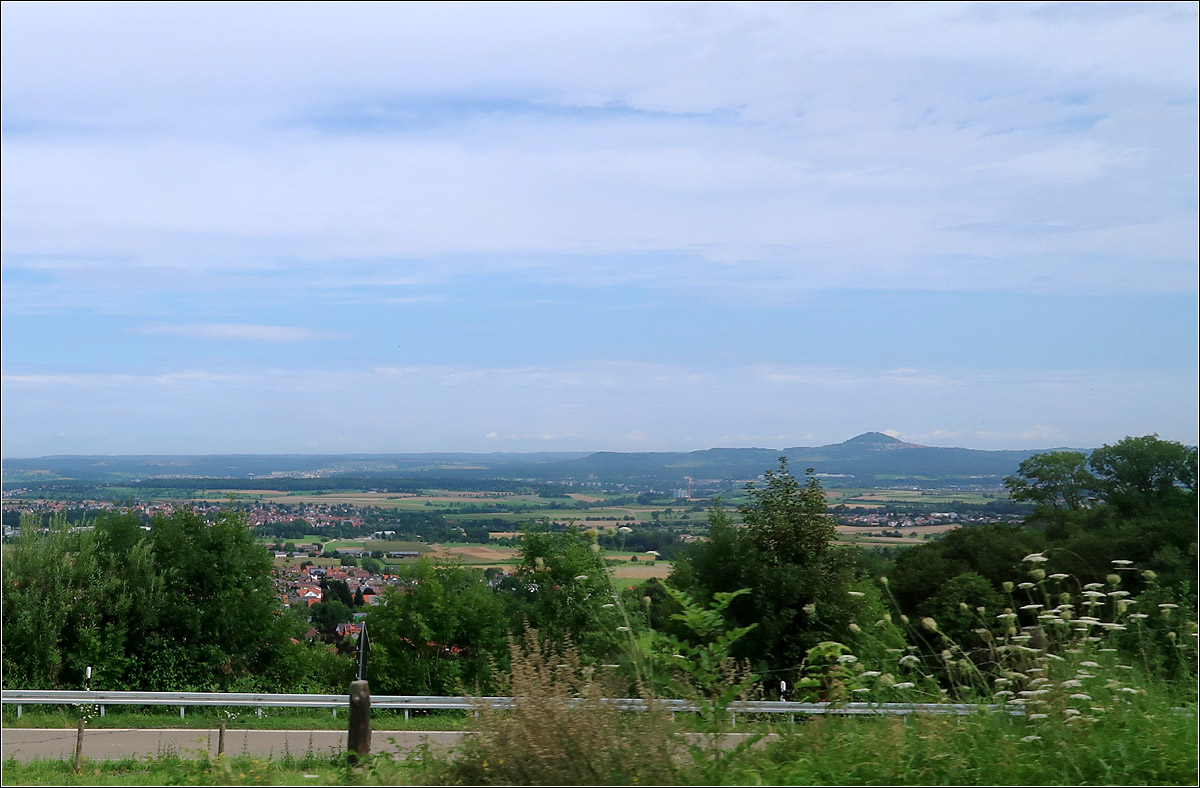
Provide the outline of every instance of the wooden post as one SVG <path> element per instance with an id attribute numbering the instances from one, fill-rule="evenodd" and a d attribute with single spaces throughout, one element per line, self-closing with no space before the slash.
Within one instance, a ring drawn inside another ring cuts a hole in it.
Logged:
<path id="1" fill-rule="evenodd" d="M 218 746 L 217 753 L 218 757 L 223 756 L 225 751 L 226 725 L 226 721 L 223 717 L 219 722 Z"/>
<path id="2" fill-rule="evenodd" d="M 352 765 L 358 763 L 361 756 L 370 755 L 371 733 L 370 706 L 370 695 L 368 682 L 364 680 L 351 681 L 349 694 L 350 702 L 347 745 L 348 749 L 348 760 Z"/>
<path id="3" fill-rule="evenodd" d="M 83 743 L 83 737 L 85 726 L 85 719 L 81 718 L 78 723 L 77 730 L 77 736 L 74 761 L 74 772 L 79 773 L 81 767 L 81 763 Z"/>

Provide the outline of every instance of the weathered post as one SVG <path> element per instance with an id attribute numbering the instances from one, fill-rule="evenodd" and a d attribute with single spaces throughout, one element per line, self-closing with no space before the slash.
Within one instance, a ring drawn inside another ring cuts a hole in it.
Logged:
<path id="1" fill-rule="evenodd" d="M 81 765 L 83 742 L 83 737 L 86 719 L 82 718 L 78 721 L 77 732 L 77 736 L 74 761 L 74 772 L 79 773 Z"/>
<path id="2" fill-rule="evenodd" d="M 217 753 L 218 757 L 223 756 L 225 751 L 226 727 L 226 720 L 222 717 L 219 722 L 218 746 Z"/>
<path id="3" fill-rule="evenodd" d="M 368 756 L 370 752 L 371 736 L 370 713 L 370 695 L 368 682 L 364 680 L 356 680 L 350 683 L 350 703 L 348 733 L 348 761 L 353 765 L 358 763 L 361 756 Z"/>

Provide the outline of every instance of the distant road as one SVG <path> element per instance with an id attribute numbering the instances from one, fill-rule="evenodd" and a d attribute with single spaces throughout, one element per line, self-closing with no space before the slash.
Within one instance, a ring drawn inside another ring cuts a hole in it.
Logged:
<path id="1" fill-rule="evenodd" d="M 216 756 L 218 743 L 218 729 L 114 729 L 99 728 L 84 731 L 83 755 L 95 761 L 175 753 L 182 757 Z M 332 730 L 227 730 L 225 752 L 229 755 L 282 756 L 285 752 L 300 758 L 310 750 L 316 755 L 327 755 L 345 751 L 347 732 Z M 4 728 L 0 742 L 1 760 L 15 758 L 23 762 L 37 758 L 54 759 L 74 759 L 76 729 L 44 729 Z M 375 731 L 372 736 L 372 752 L 408 752 L 427 742 L 437 748 L 454 746 L 462 734 L 456 731 Z"/>

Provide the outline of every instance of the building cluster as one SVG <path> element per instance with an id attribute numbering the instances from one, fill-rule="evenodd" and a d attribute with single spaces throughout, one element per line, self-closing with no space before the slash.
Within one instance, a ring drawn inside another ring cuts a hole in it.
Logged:
<path id="1" fill-rule="evenodd" d="M 305 608 L 323 600 L 324 596 L 321 581 L 339 580 L 347 583 L 352 596 L 361 592 L 365 605 L 377 605 L 381 592 L 387 587 L 406 587 L 406 581 L 394 575 L 376 573 L 353 567 L 323 567 L 311 566 L 283 566 L 274 568 L 274 583 L 277 594 L 285 608 Z"/>
<path id="2" fill-rule="evenodd" d="M 999 515 L 992 513 L 965 514 L 954 512 L 931 513 L 926 515 L 905 515 L 892 512 L 873 512 L 871 513 L 841 513 L 837 515 L 837 522 L 841 525 L 861 527 L 910 528 L 944 525 L 977 525 L 1001 522 L 1020 523 L 1024 521 L 1024 515 Z"/>

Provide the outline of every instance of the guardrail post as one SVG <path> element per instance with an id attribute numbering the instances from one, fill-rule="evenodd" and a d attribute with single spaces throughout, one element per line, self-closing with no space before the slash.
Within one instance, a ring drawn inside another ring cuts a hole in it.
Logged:
<path id="1" fill-rule="evenodd" d="M 182 721 L 185 717 L 185 706 L 180 705 L 179 709 L 180 713 L 180 718 Z"/>
<path id="2" fill-rule="evenodd" d="M 226 721 L 223 717 L 219 722 L 218 747 L 217 753 L 218 757 L 223 756 L 225 751 L 226 725 Z"/>
<path id="3" fill-rule="evenodd" d="M 22 706 L 21 704 L 17 704 L 17 718 L 21 720 L 22 714 Z"/>
<path id="4" fill-rule="evenodd" d="M 77 738 L 76 743 L 73 769 L 75 773 L 79 773 L 81 765 L 83 741 L 83 737 L 85 726 L 85 719 L 81 718 L 78 723 L 77 730 Z"/>
<path id="5" fill-rule="evenodd" d="M 263 716 L 263 709 L 261 706 L 257 707 L 257 715 L 260 720 Z"/>
<path id="6" fill-rule="evenodd" d="M 364 680 L 351 681 L 349 694 L 350 704 L 347 745 L 348 749 L 348 761 L 353 765 L 358 764 L 360 756 L 366 756 L 370 754 L 371 732 L 370 709 L 370 695 L 368 682 Z"/>

